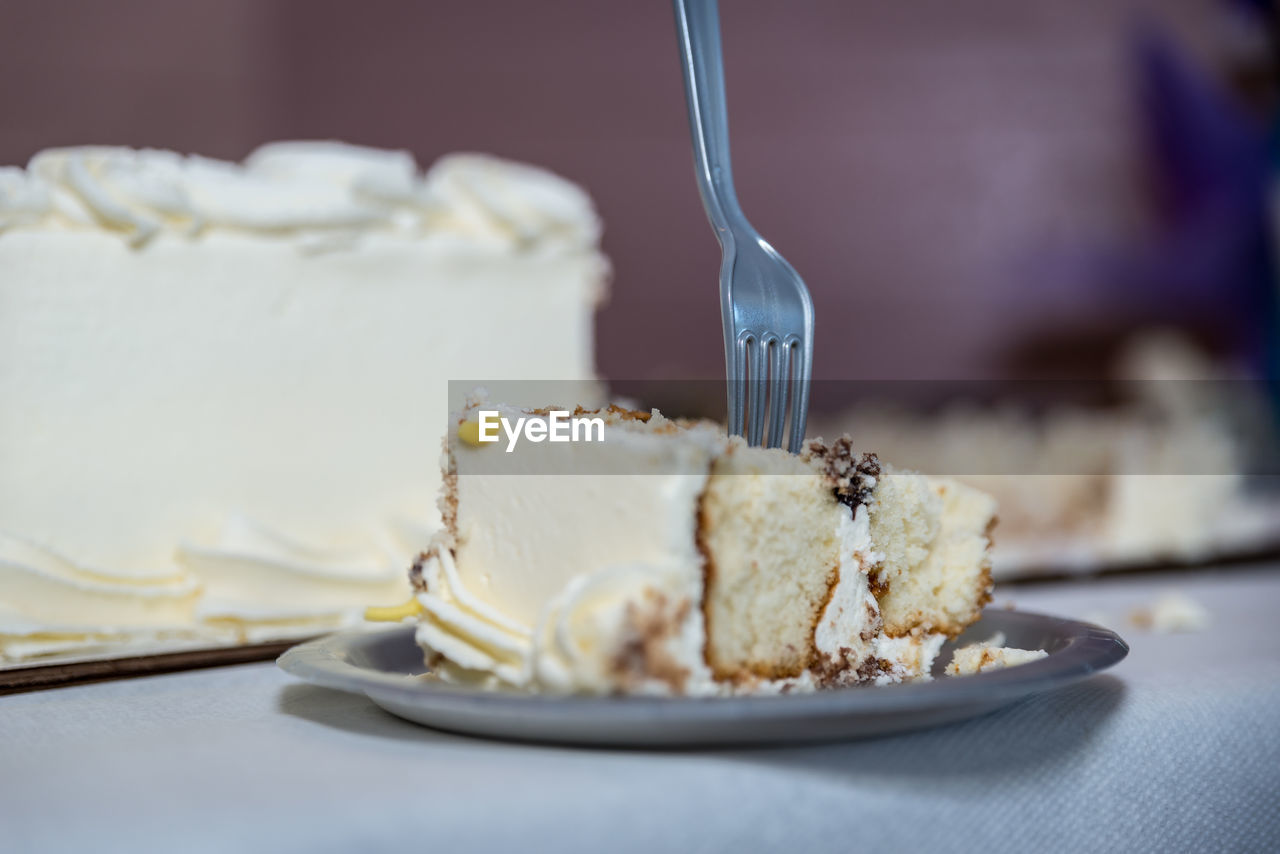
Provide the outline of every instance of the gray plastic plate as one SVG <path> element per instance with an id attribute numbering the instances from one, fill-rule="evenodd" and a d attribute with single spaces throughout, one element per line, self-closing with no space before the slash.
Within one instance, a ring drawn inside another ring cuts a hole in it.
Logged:
<path id="1" fill-rule="evenodd" d="M 442 730 L 507 739 L 613 746 L 686 746 L 778 743 L 867 737 L 942 724 L 982 714 L 1025 697 L 1067 685 L 1120 662 L 1129 650 L 1124 641 L 1111 631 L 1088 624 L 1033 613 L 988 609 L 981 621 L 941 651 L 938 670 L 948 661 L 955 646 L 987 639 L 996 632 L 1003 632 L 1010 647 L 1047 650 L 1048 657 L 1025 665 L 970 676 L 903 685 L 851 688 L 774 696 L 720 698 L 572 697 L 480 691 L 423 678 L 426 670 L 410 624 L 379 631 L 350 631 L 327 636 L 290 649 L 277 662 L 288 673 L 321 686 L 367 695 L 375 704 L 404 719 Z"/>

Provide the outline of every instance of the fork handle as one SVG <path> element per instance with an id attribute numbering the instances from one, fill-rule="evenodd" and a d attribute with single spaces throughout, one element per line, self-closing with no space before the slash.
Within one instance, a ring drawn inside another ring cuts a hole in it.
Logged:
<path id="1" fill-rule="evenodd" d="M 717 0 L 673 0 L 683 68 L 686 96 L 699 190 L 706 213 L 722 246 L 732 239 L 730 216 L 741 218 L 732 179 L 724 77 Z"/>

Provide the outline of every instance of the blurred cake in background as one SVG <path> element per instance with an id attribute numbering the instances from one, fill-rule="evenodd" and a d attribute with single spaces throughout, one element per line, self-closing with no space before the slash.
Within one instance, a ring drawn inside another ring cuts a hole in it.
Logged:
<path id="1" fill-rule="evenodd" d="M 251 641 L 308 634 L 348 622 L 368 603 L 408 595 L 403 569 L 435 525 L 439 443 L 447 425 L 449 379 L 593 380 L 593 314 L 604 296 L 609 267 L 599 248 L 600 221 L 582 189 L 544 170 L 480 155 L 448 155 L 422 174 L 410 154 L 320 141 L 264 145 L 239 164 L 152 150 L 74 148 L 43 151 L 24 168 L 0 168 L 0 533 L 0 660 L 162 642 Z"/>
<path id="2" fill-rule="evenodd" d="M 1248 449 L 1238 418 L 1262 415 L 1250 406 L 1247 384 L 1226 374 L 1180 336 L 1162 332 L 1136 338 L 1115 370 L 1126 399 L 1117 406 L 1054 405 L 1039 411 L 1012 399 L 992 406 L 957 400 L 928 415 L 903 406 L 871 401 L 834 418 L 814 417 L 812 433 L 847 433 L 902 464 L 931 474 L 948 475 L 996 496 L 1000 507 L 1000 547 L 992 564 L 995 577 L 1198 561 L 1280 548 L 1280 505 L 1273 496 L 1256 495 L 1246 478 Z"/>

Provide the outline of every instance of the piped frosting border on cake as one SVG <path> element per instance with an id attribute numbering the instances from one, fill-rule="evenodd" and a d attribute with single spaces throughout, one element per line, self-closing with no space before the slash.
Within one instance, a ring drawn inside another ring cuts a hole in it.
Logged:
<path id="1" fill-rule="evenodd" d="M 48 149 L 37 153 L 25 168 L 0 166 L 0 235 L 10 229 L 88 229 L 117 234 L 137 248 L 164 234 L 193 238 L 213 230 L 295 238 L 305 250 L 338 249 L 374 232 L 417 240 L 430 238 L 455 247 L 481 251 L 558 253 L 594 250 L 603 228 L 589 196 L 579 186 L 544 169 L 483 154 L 460 153 L 444 156 L 423 174 L 411 154 L 328 141 L 296 141 L 265 144 L 239 163 L 163 150 L 92 146 Z"/>

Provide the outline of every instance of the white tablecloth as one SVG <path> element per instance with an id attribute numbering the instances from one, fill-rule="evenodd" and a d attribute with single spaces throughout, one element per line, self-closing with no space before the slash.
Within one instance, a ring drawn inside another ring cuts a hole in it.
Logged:
<path id="1" fill-rule="evenodd" d="M 1012 588 L 996 595 L 1023 608 L 1072 616 L 1109 614 L 1133 648 L 1130 657 L 1110 673 L 969 722 L 876 740 L 791 748 L 658 752 L 570 749 L 497 743 L 434 732 L 396 720 L 362 699 L 300 684 L 266 663 L 0 697 L 0 851 L 31 851 L 417 851 L 452 854 L 479 850 L 617 852 L 789 850 L 795 852 L 875 850 L 1146 851 L 1280 851 L 1280 565 Z M 1176 586 L 1210 609 L 1215 625 L 1204 633 L 1158 635 L 1124 624 L 1123 614 Z"/>

